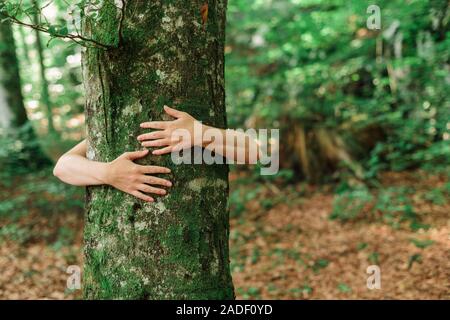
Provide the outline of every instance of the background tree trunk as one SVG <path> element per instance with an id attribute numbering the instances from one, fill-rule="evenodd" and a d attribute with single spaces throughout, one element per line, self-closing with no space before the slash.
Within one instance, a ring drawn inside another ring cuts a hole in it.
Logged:
<path id="1" fill-rule="evenodd" d="M 23 126 L 28 121 L 27 116 L 23 101 L 17 56 L 16 55 L 16 51 L 11 24 L 5 21 L 6 22 L 0 23 L 0 127 L 5 128 L 17 128 Z M 2 19 L 1 12 L 0 14 L 0 19 Z"/>
<path id="2" fill-rule="evenodd" d="M 16 169 L 20 167 L 23 169 L 37 169 L 49 166 L 51 162 L 41 149 L 34 131 L 28 119 L 22 95 L 18 61 L 16 53 L 16 48 L 11 25 L 8 21 L 1 22 L 4 18 L 0 12 L 0 135 L 11 135 L 13 139 L 21 140 L 22 148 L 11 150 L 14 154 L 9 154 L 9 159 L 12 163 L 1 163 L 5 166 L 11 166 Z"/>
<path id="3" fill-rule="evenodd" d="M 36 44 L 36 50 L 37 50 L 40 69 L 41 89 L 41 94 L 40 101 L 42 105 L 46 108 L 47 119 L 48 125 L 48 132 L 51 134 L 55 133 L 55 129 L 53 119 L 52 107 L 50 98 L 49 89 L 49 85 L 46 76 L 46 69 L 44 61 L 44 50 L 42 45 L 42 41 L 40 31 L 35 30 Z M 37 0 L 33 0 L 33 4 L 36 9 L 33 14 L 34 24 L 38 26 L 41 22 L 38 10 L 40 8 Z"/>
<path id="4" fill-rule="evenodd" d="M 122 31 L 118 33 L 121 10 L 109 3 L 100 10 L 100 22 L 94 26 L 86 19 L 83 27 L 86 34 L 103 42 L 115 42 L 120 44 L 118 48 L 109 50 L 88 49 L 82 57 L 87 98 L 86 104 L 88 135 L 88 158 L 100 161 L 110 161 L 124 152 L 141 149 L 135 138 L 140 133 L 139 122 L 166 119 L 162 105 L 167 104 L 188 112 L 198 119 L 215 126 L 226 128 L 224 78 L 224 53 L 226 0 L 209 1 L 209 19 L 203 24 L 201 11 L 204 1 L 127 1 Z M 227 205 L 228 189 L 228 169 L 226 165 L 174 165 L 169 156 L 147 158 L 140 163 L 171 167 L 173 173 L 170 179 L 175 183 L 167 197 L 160 198 L 152 205 L 106 186 L 88 188 L 85 230 L 85 251 L 84 290 L 85 298 L 172 299 L 234 299 L 234 291 L 230 274 L 228 244 L 229 226 Z"/>
<path id="5" fill-rule="evenodd" d="M 27 41 L 26 40 L 26 35 L 24 29 L 26 27 L 21 26 L 17 26 L 17 29 L 19 33 L 21 42 L 23 49 L 23 58 L 22 58 L 29 66 L 30 64 L 30 55 Z"/>

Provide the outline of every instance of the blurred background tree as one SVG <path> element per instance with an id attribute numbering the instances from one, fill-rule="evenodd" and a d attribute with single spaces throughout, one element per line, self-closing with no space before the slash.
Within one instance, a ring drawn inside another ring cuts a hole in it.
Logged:
<path id="1" fill-rule="evenodd" d="M 51 164 L 51 162 L 41 149 L 34 131 L 29 121 L 25 107 L 22 93 L 21 80 L 19 73 L 19 64 L 16 52 L 16 47 L 12 28 L 10 23 L 6 21 L 0 21 L 0 119 L 0 134 L 5 140 L 0 153 L 0 163 L 5 171 L 17 171 L 19 173 L 27 172 L 33 169 L 38 169 Z M 2 19 L 1 10 L 0 12 L 0 19 Z"/>
<path id="2" fill-rule="evenodd" d="M 366 11 L 371 1 L 256 1 L 251 4 L 241 1 L 232 2 L 229 12 L 229 20 L 227 56 L 228 104 L 233 126 L 242 126 L 281 127 L 283 135 L 281 163 L 283 167 L 295 171 L 297 177 L 315 181 L 323 181 L 342 176 L 342 172 L 350 171 L 360 178 L 374 178 L 380 170 L 401 170 L 447 163 L 449 159 L 449 121 L 450 116 L 449 77 L 448 1 L 378 1 L 382 14 L 382 27 L 380 31 L 367 29 L 366 22 L 370 15 Z"/>

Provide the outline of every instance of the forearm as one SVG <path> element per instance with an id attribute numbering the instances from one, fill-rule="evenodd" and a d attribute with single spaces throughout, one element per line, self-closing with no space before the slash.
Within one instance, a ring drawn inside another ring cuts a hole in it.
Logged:
<path id="1" fill-rule="evenodd" d="M 209 130 L 213 130 L 213 135 L 206 134 L 202 142 L 204 148 L 215 152 L 226 158 L 234 163 L 245 164 L 254 164 L 260 159 L 260 150 L 258 142 L 256 138 L 239 131 L 228 129 L 227 130 L 204 126 L 203 130 L 206 132 Z M 215 137 L 211 139 L 211 135 Z"/>
<path id="2" fill-rule="evenodd" d="M 107 184 L 108 170 L 108 164 L 99 162 L 92 161 L 80 155 L 74 154 L 66 154 L 60 158 L 54 169 L 54 175 L 64 182 L 76 186 L 86 186 Z"/>
<path id="3" fill-rule="evenodd" d="M 156 130 L 149 133 L 143 134 L 137 138 L 144 148 L 160 148 L 152 152 L 153 155 L 161 155 L 176 151 L 190 148 L 194 146 L 205 148 L 206 150 L 224 157 L 230 162 L 240 164 L 256 164 L 262 157 L 260 145 L 255 133 L 254 137 L 251 132 L 248 134 L 238 130 L 225 130 L 207 126 L 198 121 L 187 113 L 164 106 L 166 113 L 176 119 L 172 121 L 153 121 L 142 123 L 140 128 Z"/>

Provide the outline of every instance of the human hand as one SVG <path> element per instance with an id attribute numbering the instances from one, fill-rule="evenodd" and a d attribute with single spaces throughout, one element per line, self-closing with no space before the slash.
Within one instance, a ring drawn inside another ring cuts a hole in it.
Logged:
<path id="1" fill-rule="evenodd" d="M 164 111 L 169 115 L 176 119 L 172 121 L 155 121 L 143 123 L 140 126 L 145 129 L 156 129 L 159 131 L 155 131 L 138 136 L 138 141 L 145 147 L 161 148 L 151 152 L 155 155 L 161 155 L 169 153 L 176 150 L 188 149 L 197 144 L 200 146 L 202 145 L 202 135 L 205 127 L 198 121 L 187 113 L 165 106 L 164 107 Z M 188 135 L 189 139 L 184 139 L 179 135 L 184 135 L 184 134 Z"/>
<path id="2" fill-rule="evenodd" d="M 105 182 L 110 185 L 124 192 L 132 195 L 147 202 L 154 202 L 153 198 L 147 195 L 148 194 L 166 195 L 167 191 L 163 189 L 151 186 L 152 185 L 156 185 L 168 187 L 173 186 L 170 181 L 161 178 L 150 176 L 154 174 L 166 174 L 171 172 L 170 169 L 157 166 L 144 166 L 135 164 L 133 161 L 144 157 L 148 154 L 148 150 L 142 150 L 144 151 L 126 152 L 113 161 L 107 164 Z"/>

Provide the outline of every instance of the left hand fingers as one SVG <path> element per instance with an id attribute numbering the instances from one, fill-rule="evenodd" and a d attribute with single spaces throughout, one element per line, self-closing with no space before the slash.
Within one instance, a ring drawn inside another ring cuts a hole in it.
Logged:
<path id="1" fill-rule="evenodd" d="M 144 192 L 148 194 L 151 193 L 151 194 L 166 195 L 167 193 L 167 191 L 163 189 L 153 187 L 146 184 L 143 184 L 137 187 L 140 192 Z"/>
<path id="2" fill-rule="evenodd" d="M 165 179 L 159 178 L 152 176 L 144 176 L 143 178 L 143 182 L 150 185 L 158 185 L 168 187 L 172 187 L 172 183 L 169 181 Z"/>
<path id="3" fill-rule="evenodd" d="M 162 155 L 167 154 L 172 152 L 172 148 L 174 147 L 171 146 L 166 147 L 161 149 L 155 150 L 151 153 L 154 155 Z"/>
<path id="4" fill-rule="evenodd" d="M 150 133 L 144 134 L 143 134 L 137 137 L 138 141 L 142 141 L 156 139 L 160 139 L 165 137 L 166 135 L 165 131 L 155 131 Z"/>
<path id="5" fill-rule="evenodd" d="M 184 112 L 177 110 L 173 108 L 171 108 L 166 105 L 165 104 L 164 109 L 166 112 L 168 114 L 173 117 L 178 119 L 186 115 Z"/>
<path id="6" fill-rule="evenodd" d="M 147 147 L 160 147 L 167 146 L 171 145 L 171 140 L 169 139 L 158 139 L 160 140 L 155 140 L 142 142 L 142 146 Z"/>
<path id="7" fill-rule="evenodd" d="M 153 122 L 149 122 L 141 123 L 140 127 L 142 128 L 151 129 L 165 129 L 168 127 L 169 123 L 170 122 L 164 121 L 151 121 Z"/>
<path id="8" fill-rule="evenodd" d="M 167 174 L 171 172 L 171 170 L 167 168 L 158 166 L 139 166 L 142 173 L 145 174 Z"/>

